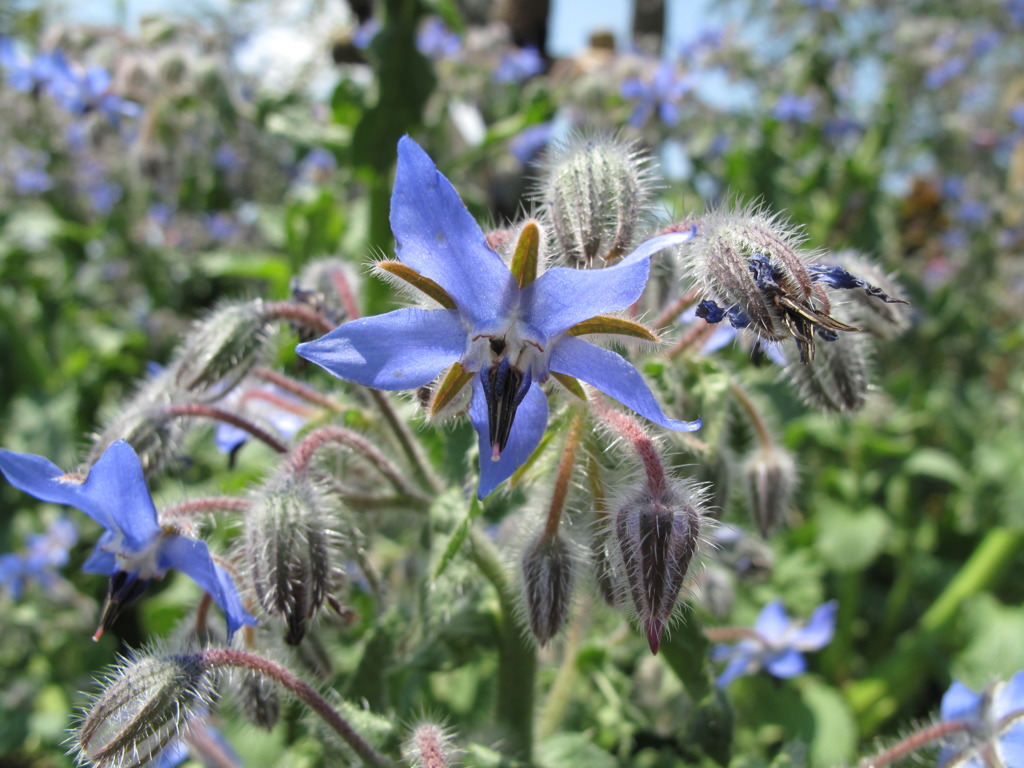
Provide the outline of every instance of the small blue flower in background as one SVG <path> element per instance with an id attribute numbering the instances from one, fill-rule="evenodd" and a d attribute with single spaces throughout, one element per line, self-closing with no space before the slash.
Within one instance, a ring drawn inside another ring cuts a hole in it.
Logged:
<path id="1" fill-rule="evenodd" d="M 525 165 L 533 160 L 547 145 L 551 139 L 555 126 L 554 121 L 548 121 L 530 126 L 513 136 L 508 145 L 509 152 Z"/>
<path id="2" fill-rule="evenodd" d="M 965 72 L 967 67 L 967 61 L 961 56 L 957 55 L 946 60 L 942 63 L 931 68 L 925 74 L 924 83 L 927 88 L 933 90 L 940 88 L 951 80 L 959 76 Z"/>
<path id="3" fill-rule="evenodd" d="M 772 601 L 762 610 L 755 623 L 752 634 L 735 645 L 716 645 L 712 652 L 712 660 L 727 662 L 724 670 L 717 680 L 719 687 L 725 687 L 740 675 L 752 675 L 763 669 L 778 678 L 790 678 L 803 673 L 807 666 L 802 652 L 821 650 L 833 639 L 838 602 L 830 601 L 816 608 L 806 625 L 790 620 L 781 601 Z"/>
<path id="4" fill-rule="evenodd" d="M 115 128 L 120 127 L 121 118 L 138 118 L 142 113 L 142 107 L 136 103 L 120 97 L 111 90 L 112 82 L 110 74 L 103 67 L 91 66 L 79 72 L 73 71 L 69 68 L 61 79 L 59 87 L 51 87 L 51 91 L 55 99 L 70 113 L 80 115 L 96 112 L 104 115 Z"/>
<path id="5" fill-rule="evenodd" d="M 813 121 L 815 109 L 815 100 L 809 96 L 800 97 L 790 92 L 781 94 L 773 110 L 773 117 L 781 122 L 806 123 Z"/>
<path id="6" fill-rule="evenodd" d="M 541 385 L 554 372 L 580 379 L 661 426 L 680 431 L 694 431 L 700 424 L 667 418 L 638 371 L 621 356 L 568 333 L 573 326 L 601 314 L 625 308 L 635 302 L 646 285 L 652 254 L 691 239 L 693 232 L 664 235 L 648 240 L 615 265 L 601 269 L 550 268 L 523 288 L 499 255 L 489 248 L 484 234 L 450 183 L 416 142 L 405 136 L 399 143 L 397 172 L 391 204 L 391 220 L 399 261 L 432 283 L 445 306 L 439 309 L 406 308 L 345 323 L 319 340 L 298 345 L 297 352 L 339 378 L 381 390 L 404 390 L 424 386 L 457 363 L 473 383 L 469 415 L 479 437 L 480 469 L 479 497 L 483 498 L 515 471 L 537 447 L 548 424 L 548 405 Z"/>
<path id="7" fill-rule="evenodd" d="M 316 184 L 324 181 L 337 170 L 337 161 L 333 153 L 321 147 L 315 147 L 306 154 L 298 163 L 295 170 L 295 177 L 303 183 Z"/>
<path id="8" fill-rule="evenodd" d="M 16 601 L 20 599 L 27 585 L 32 582 L 36 582 L 44 589 L 51 589 L 58 581 L 57 569 L 67 564 L 70 550 L 78 540 L 77 526 L 66 518 L 57 518 L 45 533 L 31 535 L 26 541 L 23 551 L 0 555 L 0 587 L 5 587 Z"/>
<path id="9" fill-rule="evenodd" d="M 632 78 L 625 81 L 620 90 L 621 95 L 628 100 L 637 102 L 628 124 L 636 129 L 645 125 L 656 110 L 662 122 L 668 126 L 675 126 L 680 118 L 678 103 L 694 86 L 689 76 L 677 74 L 675 62 L 663 60 L 655 70 L 650 80 Z"/>
<path id="10" fill-rule="evenodd" d="M 1024 765 L 1024 670 L 1014 675 L 1007 683 L 991 686 L 979 694 L 955 680 L 943 697 L 941 704 L 941 718 L 943 722 L 963 721 L 965 728 L 951 736 L 940 752 L 938 763 L 939 767 L 952 766 L 959 768 L 985 768 L 991 765 L 1000 765 L 1012 768 Z M 999 759 L 993 762 L 991 752 L 995 752 Z"/>
<path id="11" fill-rule="evenodd" d="M 539 74 L 545 70 L 545 61 L 535 46 L 525 48 L 514 48 L 503 52 L 499 63 L 494 72 L 492 77 L 495 82 L 510 83 L 521 83 L 533 76 Z"/>
<path id="12" fill-rule="evenodd" d="M 177 529 L 160 524 L 137 454 L 124 440 L 113 443 L 92 467 L 84 481 L 68 476 L 44 457 L 0 449 L 0 470 L 11 484 L 43 501 L 76 507 L 107 529 L 83 567 L 84 572 L 111 576 L 109 591 L 95 639 L 111 626 L 122 608 L 142 595 L 151 580 L 161 579 L 173 568 L 184 572 L 197 582 L 226 613 L 229 635 L 243 625 L 257 623 L 244 607 L 229 573 L 213 560 L 205 542 L 182 535 Z"/>
<path id="13" fill-rule="evenodd" d="M 48 90 L 53 86 L 61 87 L 70 70 L 63 53 L 59 50 L 29 58 L 20 54 L 11 38 L 6 36 L 0 36 L 0 68 L 5 69 L 7 81 L 15 90 L 28 93 L 38 93 Z"/>
<path id="14" fill-rule="evenodd" d="M 220 401 L 221 406 L 248 418 L 254 418 L 261 422 L 266 422 L 276 433 L 285 438 L 291 438 L 306 424 L 308 409 L 296 398 L 277 387 L 266 385 L 253 388 L 235 387 L 227 397 Z M 250 433 L 231 424 L 219 422 L 215 430 L 215 442 L 219 451 L 229 454 L 238 449 L 251 438 Z"/>
<path id="15" fill-rule="evenodd" d="M 417 34 L 416 42 L 417 50 L 424 55 L 435 60 L 447 60 L 457 58 L 461 51 L 462 42 L 459 35 L 451 31 L 441 19 L 435 16 L 427 19 L 423 24 Z"/>

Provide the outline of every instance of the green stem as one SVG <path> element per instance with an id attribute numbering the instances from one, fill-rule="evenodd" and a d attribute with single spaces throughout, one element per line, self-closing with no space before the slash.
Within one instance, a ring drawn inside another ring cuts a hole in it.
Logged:
<path id="1" fill-rule="evenodd" d="M 930 660 L 940 644 L 949 638 L 948 630 L 965 602 L 973 596 L 990 589 L 998 583 L 1024 545 L 1024 531 L 996 527 L 988 532 L 972 554 L 923 616 L 916 627 L 900 637 L 894 650 L 862 679 L 848 686 L 845 691 L 852 710 L 858 719 L 862 735 L 869 735 L 916 696 L 929 681 Z"/>
<path id="2" fill-rule="evenodd" d="M 508 580 L 500 555 L 490 540 L 476 528 L 471 529 L 472 556 L 483 575 L 497 590 L 501 612 L 499 619 L 499 665 L 497 683 L 496 723 L 504 729 L 505 744 L 509 753 L 529 764 L 532 758 L 535 678 L 537 662 L 535 649 L 516 620 L 514 587 Z"/>

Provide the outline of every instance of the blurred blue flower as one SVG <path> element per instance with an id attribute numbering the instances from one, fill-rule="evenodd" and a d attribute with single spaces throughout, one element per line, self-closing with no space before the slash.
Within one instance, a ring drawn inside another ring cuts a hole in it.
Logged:
<path id="1" fill-rule="evenodd" d="M 692 62 L 696 60 L 702 53 L 720 48 L 724 40 L 725 35 L 722 29 L 718 28 L 704 28 L 695 39 L 686 43 L 680 47 L 679 54 L 681 59 Z"/>
<path id="2" fill-rule="evenodd" d="M 967 198 L 962 200 L 956 209 L 955 216 L 957 221 L 966 226 L 980 226 L 986 223 L 989 217 L 990 211 L 989 206 L 982 201 L 971 198 Z"/>
<path id="3" fill-rule="evenodd" d="M 451 31 L 439 17 L 434 16 L 427 19 L 422 25 L 417 34 L 416 41 L 417 50 L 424 55 L 435 60 L 455 59 L 460 54 L 462 42 L 459 35 Z"/>
<path id="4" fill-rule="evenodd" d="M 306 154 L 297 164 L 295 172 L 298 179 L 305 183 L 313 184 L 322 182 L 337 169 L 337 162 L 333 153 L 321 147 L 315 147 Z"/>
<path id="5" fill-rule="evenodd" d="M 514 48 L 504 51 L 492 77 L 495 82 L 510 83 L 520 83 L 544 71 L 545 67 L 544 60 L 536 47 L 527 47 L 525 48 Z"/>
<path id="6" fill-rule="evenodd" d="M 214 166 L 218 169 L 226 172 L 230 172 L 240 167 L 241 163 L 238 152 L 233 146 L 227 143 L 222 143 L 215 148 L 214 155 Z"/>
<path id="7" fill-rule="evenodd" d="M 77 526 L 66 518 L 57 518 L 45 533 L 31 535 L 27 540 L 24 549 L 19 552 L 0 555 L 0 587 L 5 587 L 16 601 L 20 599 L 27 584 L 31 582 L 36 582 L 45 589 L 51 589 L 58 581 L 56 569 L 66 565 L 69 558 L 69 551 L 78 539 Z"/>
<path id="8" fill-rule="evenodd" d="M 656 110 L 662 122 L 668 126 L 675 126 L 680 118 L 678 103 L 693 87 L 692 81 L 687 75 L 677 74 L 675 62 L 663 61 L 658 65 L 649 81 L 638 78 L 632 78 L 625 81 L 620 90 L 621 95 L 628 100 L 636 102 L 633 112 L 628 122 L 634 129 L 644 126 Z"/>
<path id="9" fill-rule="evenodd" d="M 120 127 L 121 118 L 138 118 L 142 113 L 141 106 L 114 93 L 111 89 L 112 80 L 110 74 L 102 67 L 92 66 L 80 71 L 73 71 L 68 67 L 56 87 L 51 85 L 50 91 L 59 104 L 72 114 L 81 115 L 97 112 L 103 114 L 115 128 Z"/>
<path id="10" fill-rule="evenodd" d="M 1017 104 L 1008 110 L 1008 115 L 1012 122 L 1016 125 L 1018 129 L 1024 129 L 1024 103 L 1020 104 Z"/>
<path id="11" fill-rule="evenodd" d="M 842 0 L 799 0 L 805 7 L 816 8 L 820 10 L 832 12 L 836 11 L 840 8 Z"/>
<path id="12" fill-rule="evenodd" d="M 222 211 L 204 214 L 207 233 L 213 240 L 223 242 L 229 241 L 236 237 L 239 232 L 239 226 L 230 214 Z"/>
<path id="13" fill-rule="evenodd" d="M 294 436 L 306 423 L 307 417 L 304 413 L 308 410 L 298 399 L 277 387 L 270 385 L 253 387 L 235 386 L 229 394 L 217 403 L 223 408 L 238 413 L 248 419 L 253 418 L 261 423 L 265 422 L 279 435 L 286 438 Z M 215 443 L 219 451 L 229 454 L 238 449 L 251 438 L 250 433 L 231 424 L 219 422 L 215 430 Z"/>
<path id="14" fill-rule="evenodd" d="M 776 600 L 766 605 L 757 618 L 750 637 L 745 638 L 735 645 L 716 645 L 712 651 L 712 660 L 728 662 L 717 680 L 718 686 L 724 688 L 741 675 L 752 675 L 763 669 L 778 678 L 790 678 L 803 673 L 807 666 L 802 652 L 821 650 L 833 639 L 838 602 L 830 601 L 816 608 L 806 625 L 790 620 L 781 601 Z"/>
<path id="15" fill-rule="evenodd" d="M 1024 26 L 1024 0 L 1006 0 L 1003 5 L 1004 10 L 1009 17 L 1013 27 L 1018 29 Z"/>
<path id="16" fill-rule="evenodd" d="M 50 190 L 53 186 L 53 180 L 46 171 L 40 168 L 25 168 L 14 171 L 13 180 L 15 192 L 20 195 L 37 195 Z"/>
<path id="17" fill-rule="evenodd" d="M 933 67 L 925 73 L 924 83 L 927 88 L 934 90 L 939 88 L 960 75 L 966 70 L 967 64 L 966 60 L 961 56 L 957 55 L 950 58 L 940 64 Z"/>
<path id="18" fill-rule="evenodd" d="M 111 626 L 122 608 L 142 595 L 151 580 L 161 579 L 173 568 L 184 572 L 206 590 L 226 614 L 229 635 L 243 625 L 257 623 L 244 607 L 229 573 L 213 560 L 205 542 L 182 535 L 177 528 L 161 526 L 136 453 L 128 443 L 122 440 L 113 443 L 95 463 L 84 480 L 66 474 L 44 457 L 0 449 L 0 470 L 11 484 L 43 501 L 76 507 L 107 529 L 83 567 L 84 572 L 109 575 L 111 580 L 96 639 Z"/>
<path id="19" fill-rule="evenodd" d="M 638 371 L 621 356 L 568 333 L 573 326 L 594 316 L 628 307 L 644 291 L 652 254 L 691 239 L 693 232 L 663 235 L 647 241 L 612 267 L 588 270 L 553 267 L 522 287 L 500 256 L 488 247 L 485 236 L 453 187 L 414 140 L 405 137 L 399 142 L 397 172 L 391 204 L 391 221 L 399 260 L 432 286 L 431 293 L 444 309 L 407 308 L 348 322 L 318 340 L 298 345 L 296 352 L 342 379 L 382 390 L 412 389 L 428 384 L 448 368 L 460 373 L 461 387 L 473 382 L 469 416 L 478 434 L 481 499 L 512 474 L 532 454 L 547 427 L 548 407 L 541 385 L 554 372 L 581 379 L 662 426 L 683 432 L 697 429 L 700 424 L 667 418 Z"/>
<path id="20" fill-rule="evenodd" d="M 549 121 L 529 126 L 514 136 L 513 136 L 508 145 L 509 152 L 524 164 L 531 162 L 545 147 L 552 137 L 555 126 L 554 121 Z"/>
<path id="21" fill-rule="evenodd" d="M 941 767 L 954 765 L 958 768 L 984 768 L 991 765 L 1000 765 L 1012 768 L 1024 765 L 1024 671 L 1016 673 L 1006 684 L 997 684 L 978 694 L 955 680 L 943 696 L 941 704 L 941 718 L 943 722 L 964 721 L 965 728 L 951 736 L 940 752 L 938 763 Z M 993 750 L 995 755 L 987 756 Z"/>
<path id="22" fill-rule="evenodd" d="M 69 76 L 70 68 L 63 53 L 59 50 L 48 53 L 41 53 L 32 58 L 21 55 L 12 39 L 6 36 L 0 36 L 0 67 L 5 70 L 8 83 L 17 91 L 35 93 L 47 91 L 52 87 L 63 87 L 63 80 Z"/>
<path id="23" fill-rule="evenodd" d="M 784 122 L 794 122 L 807 123 L 813 121 L 815 109 L 815 101 L 813 97 L 807 96 L 798 96 L 790 92 L 785 92 L 779 96 L 778 100 L 773 110 L 774 119 Z"/>

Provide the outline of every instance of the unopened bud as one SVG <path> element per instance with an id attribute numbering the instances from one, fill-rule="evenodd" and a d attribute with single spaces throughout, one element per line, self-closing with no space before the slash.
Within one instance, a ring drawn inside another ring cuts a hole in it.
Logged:
<path id="1" fill-rule="evenodd" d="M 780 447 L 773 445 L 756 449 L 746 460 L 744 470 L 746 485 L 748 507 L 753 521 L 763 536 L 767 537 L 784 522 L 795 485 L 796 477 L 795 463 L 789 453 Z"/>
<path id="2" fill-rule="evenodd" d="M 815 358 L 807 363 L 792 363 L 786 366 L 784 374 L 796 387 L 808 404 L 826 411 L 842 413 L 858 411 L 865 405 L 870 379 L 869 371 L 870 367 L 869 352 L 871 348 L 871 338 L 864 335 L 843 335 L 836 339 L 818 344 Z"/>
<path id="3" fill-rule="evenodd" d="M 557 148 L 547 163 L 537 197 L 549 215 L 558 249 L 564 262 L 572 266 L 593 266 L 595 260 L 616 261 L 628 252 L 637 239 L 639 226 L 646 220 L 652 185 L 647 159 L 629 142 L 605 136 L 584 137 L 576 136 Z"/>
<path id="4" fill-rule="evenodd" d="M 277 685 L 259 673 L 251 670 L 244 670 L 241 674 L 238 697 L 244 713 L 249 721 L 258 727 L 268 731 L 272 730 L 277 723 L 280 715 L 280 703 Z"/>
<path id="5" fill-rule="evenodd" d="M 676 483 L 653 493 L 647 485 L 640 488 L 620 505 L 614 521 L 614 535 L 618 543 L 630 597 L 637 616 L 643 624 L 652 653 L 658 653 L 663 632 L 670 620 L 691 561 L 697 549 L 700 531 L 702 494 L 694 484 Z"/>
<path id="6" fill-rule="evenodd" d="M 403 756 L 412 768 L 448 768 L 454 765 L 457 758 L 461 751 L 453 745 L 453 736 L 449 730 L 433 723 L 424 723 L 417 726 L 403 748 Z"/>
<path id="7" fill-rule="evenodd" d="M 113 412 L 105 428 L 95 436 L 86 464 L 92 466 L 114 442 L 122 439 L 129 443 L 135 451 L 147 477 L 157 474 L 164 466 L 177 456 L 185 431 L 179 420 L 165 417 L 161 414 L 173 404 L 178 394 L 170 372 L 162 371 L 144 382 L 137 392 L 121 410 Z"/>
<path id="8" fill-rule="evenodd" d="M 349 319 L 359 287 L 358 275 L 348 263 L 339 258 L 329 257 L 310 262 L 292 282 L 292 295 L 293 301 L 308 305 L 333 325 L 340 325 L 344 320 Z"/>
<path id="9" fill-rule="evenodd" d="M 338 550 L 340 536 L 333 528 L 331 516 L 332 501 L 305 476 L 294 478 L 287 475 L 272 477 L 261 490 L 245 520 L 245 552 L 255 593 L 260 603 L 269 614 L 283 618 L 287 628 L 285 640 L 289 645 L 298 645 L 305 634 L 308 624 L 333 590 L 341 560 Z"/>
<path id="10" fill-rule="evenodd" d="M 161 752 L 186 731 L 194 718 L 201 717 L 213 701 L 215 690 L 215 674 L 199 655 L 142 656 L 126 663 L 96 700 L 85 717 L 75 739 L 75 745 L 82 759 L 102 768 L 140 768 L 155 759 Z"/>
<path id="11" fill-rule="evenodd" d="M 569 542 L 561 535 L 548 536 L 543 533 L 525 550 L 521 562 L 527 620 L 534 636 L 542 647 L 558 633 L 566 621 L 571 603 L 574 580 L 574 565 Z"/>
<path id="12" fill-rule="evenodd" d="M 220 397 L 229 391 L 261 361 L 267 347 L 271 327 L 267 321 L 263 301 L 257 300 L 222 306 L 197 323 L 181 343 L 173 368 L 176 385 L 196 397 Z"/>

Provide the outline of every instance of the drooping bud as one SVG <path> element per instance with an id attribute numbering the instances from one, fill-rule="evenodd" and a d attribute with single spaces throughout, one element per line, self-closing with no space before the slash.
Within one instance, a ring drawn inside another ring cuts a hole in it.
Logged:
<path id="1" fill-rule="evenodd" d="M 179 394 L 174 384 L 171 372 L 165 370 L 154 375 L 144 383 L 123 409 L 114 412 L 103 430 L 94 436 L 94 443 L 85 463 L 91 467 L 115 441 L 122 439 L 130 444 L 138 456 L 147 477 L 157 474 L 178 453 L 185 431 L 180 421 L 163 415 L 163 411 L 174 403 Z"/>
<path id="2" fill-rule="evenodd" d="M 248 374 L 262 360 L 272 328 L 267 321 L 263 301 L 255 301 L 224 305 L 196 324 L 183 340 L 172 368 L 176 385 L 193 396 L 199 398 L 223 396 Z"/>
<path id="3" fill-rule="evenodd" d="M 412 768 L 449 768 L 454 765 L 457 758 L 461 751 L 453 743 L 453 734 L 447 729 L 433 723 L 423 723 L 415 728 L 411 736 L 404 746 L 402 752 L 405 759 Z"/>
<path id="4" fill-rule="evenodd" d="M 765 539 L 784 522 L 795 485 L 796 477 L 796 470 L 794 462 L 789 452 L 776 445 L 758 447 L 746 460 L 744 467 L 744 475 L 746 483 L 747 501 L 752 520 Z"/>
<path id="5" fill-rule="evenodd" d="M 526 549 L 521 560 L 526 616 L 532 633 L 542 647 L 558 633 L 566 621 L 571 603 L 574 580 L 574 564 L 569 542 L 559 533 L 552 535 L 542 532 Z"/>
<path id="6" fill-rule="evenodd" d="M 331 512 L 333 504 L 329 496 L 321 491 L 306 473 L 297 477 L 281 474 L 273 477 L 261 488 L 245 521 L 245 551 L 253 588 L 260 603 L 269 614 L 283 618 L 287 627 L 285 641 L 292 646 L 300 643 L 312 618 L 333 591 L 341 559 L 338 550 L 340 541 Z"/>
<path id="7" fill-rule="evenodd" d="M 690 564 L 698 545 L 703 504 L 701 491 L 695 485 L 677 481 L 663 486 L 655 492 L 644 484 L 622 502 L 615 515 L 613 532 L 618 545 L 630 597 L 637 616 L 643 624 L 652 653 L 658 653 L 663 632 L 670 620 Z"/>
<path id="8" fill-rule="evenodd" d="M 214 698 L 216 677 L 213 670 L 199 655 L 182 654 L 159 656 L 141 656 L 125 663 L 92 705 L 75 737 L 75 746 L 81 758 L 101 768 L 139 768 L 148 764 L 173 742 L 187 731 L 191 721 L 207 710 Z"/>
<path id="9" fill-rule="evenodd" d="M 647 159 L 630 142 L 607 136 L 576 136 L 555 149 L 548 161 L 536 196 L 550 218 L 555 240 L 563 262 L 576 267 L 602 266 L 601 261 L 615 262 L 629 251 L 637 239 L 639 226 L 645 221 L 652 188 Z"/>
<path id="10" fill-rule="evenodd" d="M 842 413 L 859 411 L 865 404 L 870 382 L 870 360 L 871 338 L 863 335 L 842 335 L 836 340 L 818 345 L 818 354 L 807 364 L 793 363 L 786 366 L 783 373 L 796 387 L 808 404 L 826 411 Z"/>
<path id="11" fill-rule="evenodd" d="M 272 730 L 279 720 L 280 712 L 280 702 L 277 685 L 258 672 L 250 670 L 244 670 L 241 674 L 238 697 L 244 713 L 249 721 L 258 727 L 268 731 Z"/>

